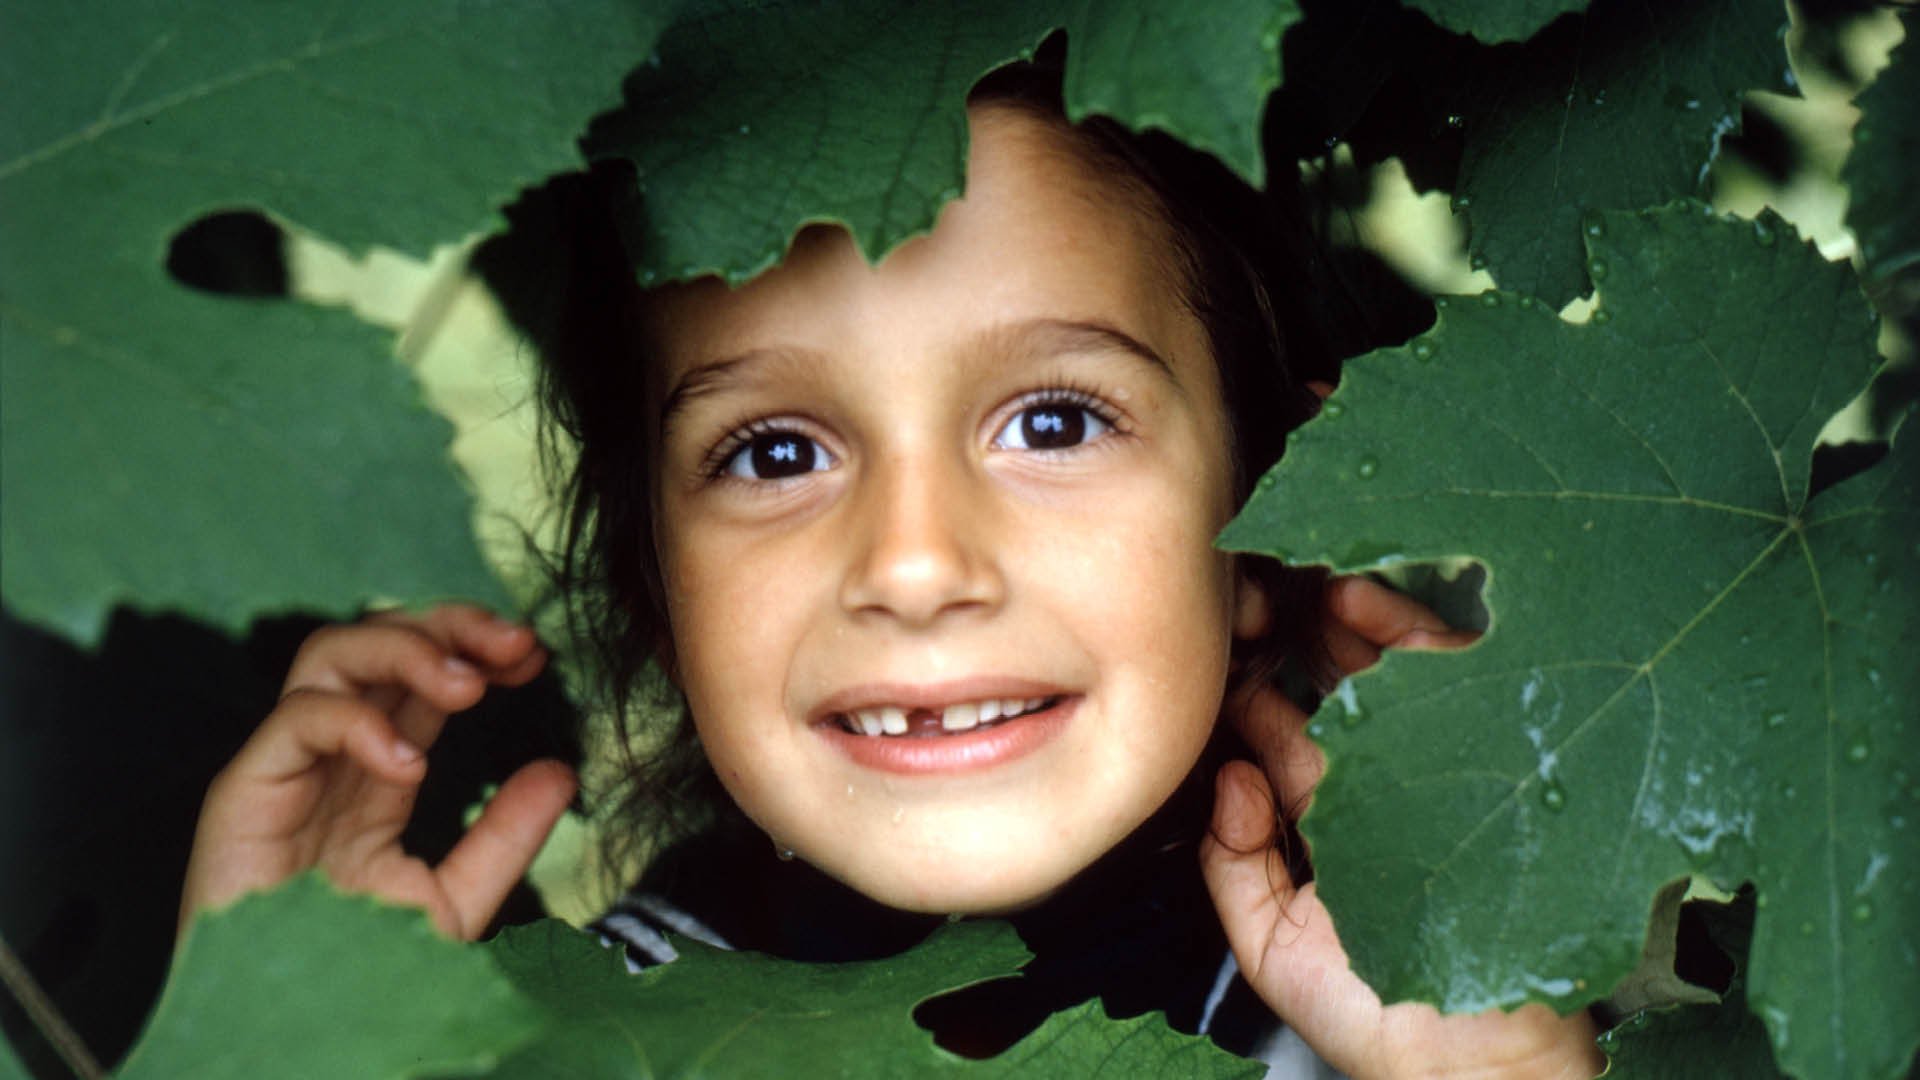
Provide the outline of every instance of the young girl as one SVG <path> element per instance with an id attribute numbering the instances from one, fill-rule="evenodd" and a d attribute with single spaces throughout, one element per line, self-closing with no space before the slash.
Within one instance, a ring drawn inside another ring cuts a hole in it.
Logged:
<path id="1" fill-rule="evenodd" d="M 1243 245 L 1172 191 L 1146 143 L 1099 124 L 1068 126 L 1029 71 L 990 78 L 972 100 L 966 197 L 945 207 L 935 229 L 869 268 L 842 230 L 805 229 L 780 267 L 735 290 L 705 279 L 635 300 L 629 332 L 646 363 L 617 354 L 552 360 L 553 404 L 579 440 L 575 560 L 613 601 L 595 626 L 626 674 L 652 652 L 680 690 L 710 770 L 758 832 L 751 848 L 716 836 L 680 847 L 649 874 L 649 886 L 738 944 L 811 959 L 843 959 L 905 945 L 945 914 L 1009 914 L 1038 953 L 1024 980 L 990 984 L 923 1015 L 950 1046 L 986 1051 L 1008 1043 L 1050 1010 L 1097 992 L 1120 1015 L 1160 1007 L 1181 1027 L 1219 1032 L 1223 995 L 1208 945 L 1225 940 L 1256 998 L 1333 1066 L 1355 1077 L 1437 1074 L 1591 1077 L 1600 1069 L 1588 1021 L 1535 1007 L 1447 1019 L 1421 1004 L 1385 1006 L 1353 975 L 1311 883 L 1297 888 L 1278 847 L 1278 807 L 1297 815 L 1322 769 L 1300 710 L 1268 685 L 1271 652 L 1317 637 L 1340 670 L 1364 668 L 1384 647 L 1464 644 L 1424 608 L 1359 578 L 1331 583 L 1321 611 L 1296 603 L 1275 571 L 1216 552 L 1209 543 L 1314 399 L 1290 380 L 1266 293 Z M 442 864 L 428 867 L 397 845 L 431 745 L 449 714 L 536 674 L 546 657 L 530 631 L 465 606 L 386 615 L 316 633 L 293 663 L 281 703 L 210 789 L 189 868 L 182 918 L 318 864 L 340 885 L 423 907 L 450 936 L 479 935 L 574 792 L 570 770 L 540 761 L 513 775 Z M 1259 761 L 1220 762 L 1236 731 Z"/>

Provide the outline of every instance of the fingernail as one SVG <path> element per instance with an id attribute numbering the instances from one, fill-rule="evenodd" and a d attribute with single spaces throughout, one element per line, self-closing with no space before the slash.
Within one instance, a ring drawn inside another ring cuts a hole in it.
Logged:
<path id="1" fill-rule="evenodd" d="M 443 665 L 448 673 L 458 678 L 469 679 L 478 679 L 480 675 L 479 671 L 471 664 L 458 657 L 450 656 L 443 659 Z"/>
<path id="2" fill-rule="evenodd" d="M 415 746 L 403 738 L 396 738 L 392 745 L 392 751 L 395 759 L 403 763 L 412 763 L 419 760 L 422 756 L 421 751 Z"/>

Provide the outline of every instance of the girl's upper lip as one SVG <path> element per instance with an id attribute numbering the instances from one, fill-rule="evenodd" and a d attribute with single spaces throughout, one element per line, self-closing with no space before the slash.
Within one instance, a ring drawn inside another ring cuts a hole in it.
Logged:
<path id="1" fill-rule="evenodd" d="M 863 709 L 892 706 L 914 709 L 938 710 L 948 706 L 992 699 L 1017 699 L 1059 696 L 1073 692 L 1051 681 L 1013 676 L 982 675 L 930 683 L 876 681 L 853 685 L 832 693 L 811 709 L 808 719 L 809 724 L 829 723 L 841 715 Z"/>

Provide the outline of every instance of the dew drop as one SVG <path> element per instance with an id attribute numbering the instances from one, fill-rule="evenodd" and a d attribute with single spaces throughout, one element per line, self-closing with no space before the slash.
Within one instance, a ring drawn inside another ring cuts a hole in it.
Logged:
<path id="1" fill-rule="evenodd" d="M 1270 472 L 1262 475 L 1257 483 L 1258 490 L 1269 491 L 1276 485 L 1277 481 L 1273 474 Z"/>
<path id="2" fill-rule="evenodd" d="M 1471 269 L 1480 270 L 1487 268 L 1489 261 L 1486 255 L 1480 252 L 1474 252 L 1471 256 L 1469 261 Z"/>
<path id="3" fill-rule="evenodd" d="M 1787 800 L 1792 800 L 1797 798 L 1797 788 L 1790 783 L 1781 785 L 1780 793 L 1783 798 Z"/>
<path id="4" fill-rule="evenodd" d="M 1758 909 L 1763 909 L 1769 906 L 1768 895 L 1765 893 L 1758 893 L 1755 898 L 1755 907 Z"/>
<path id="5" fill-rule="evenodd" d="M 1608 265 L 1604 260 L 1596 258 L 1590 260 L 1587 267 L 1590 277 L 1597 282 L 1605 279 L 1609 269 Z"/>
<path id="6" fill-rule="evenodd" d="M 1768 714 L 1765 719 L 1766 726 L 1770 728 L 1780 728 L 1787 724 L 1789 720 L 1789 714 L 1785 712 L 1774 712 Z"/>
<path id="7" fill-rule="evenodd" d="M 1850 913 L 1855 923 L 1866 923 L 1872 920 L 1875 913 L 1872 904 L 1868 901 L 1863 899 L 1856 902 L 1851 909 Z"/>
<path id="8" fill-rule="evenodd" d="M 1432 342 L 1422 339 L 1414 342 L 1412 346 L 1412 351 L 1416 360 L 1423 362 L 1430 361 L 1434 356 L 1436 349 Z"/>
<path id="9" fill-rule="evenodd" d="M 1356 471 L 1359 478 L 1364 480 L 1373 478 L 1378 473 L 1379 465 L 1378 459 L 1371 455 L 1366 455 L 1359 460 Z"/>
<path id="10" fill-rule="evenodd" d="M 1493 308 L 1499 307 L 1502 303 L 1500 295 L 1496 292 L 1492 291 L 1486 291 L 1479 296 L 1482 307 Z"/>
<path id="11" fill-rule="evenodd" d="M 1550 811 L 1560 811 L 1564 809 L 1566 804 L 1566 796 L 1564 790 L 1557 781 L 1548 781 L 1542 788 L 1540 799 L 1543 806 Z"/>
<path id="12" fill-rule="evenodd" d="M 1589 217 L 1585 223 L 1584 229 L 1587 236 L 1595 238 L 1605 237 L 1606 230 L 1603 218 L 1596 214 Z"/>
<path id="13" fill-rule="evenodd" d="M 1850 743 L 1846 751 L 1846 756 L 1849 761 L 1855 763 L 1865 763 L 1871 756 L 1871 747 L 1863 736 Z"/>
<path id="14" fill-rule="evenodd" d="M 1329 400 L 1322 403 L 1320 414 L 1329 419 L 1339 419 L 1347 409 L 1343 403 L 1333 400 Z"/>
<path id="15" fill-rule="evenodd" d="M 1433 303 L 1436 308 L 1442 309 L 1447 308 L 1450 304 L 1449 298 L 1445 296 L 1438 296 L 1433 299 Z"/>
<path id="16" fill-rule="evenodd" d="M 750 133 L 750 125 L 744 123 L 739 126 L 738 131 L 740 135 L 746 135 Z"/>
<path id="17" fill-rule="evenodd" d="M 1759 246 L 1766 247 L 1774 246 L 1775 240 L 1775 233 L 1773 229 L 1761 221 L 1754 221 L 1753 230 L 1755 240 Z"/>
<path id="18" fill-rule="evenodd" d="M 1612 316 L 1610 311 L 1604 308 L 1597 308 L 1590 314 L 1590 321 L 1597 325 L 1604 325 L 1610 322 Z"/>
<path id="19" fill-rule="evenodd" d="M 1464 195 L 1456 195 L 1452 201 L 1452 205 L 1455 210 L 1461 210 L 1468 209 L 1471 205 L 1471 197 L 1463 194 Z"/>

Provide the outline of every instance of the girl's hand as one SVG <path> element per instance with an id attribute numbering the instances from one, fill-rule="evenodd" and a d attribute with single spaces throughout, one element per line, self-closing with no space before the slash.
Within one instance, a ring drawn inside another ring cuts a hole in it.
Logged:
<path id="1" fill-rule="evenodd" d="M 420 615 L 380 614 L 353 625 L 323 628 L 307 639 L 291 666 L 279 704 L 212 782 L 203 806 L 187 871 L 180 923 L 182 934 L 195 914 L 319 865 L 338 887 L 425 909 L 444 934 L 469 940 L 478 936 L 527 867 L 575 791 L 575 777 L 566 765 L 548 759 L 527 764 L 506 780 L 475 824 L 437 867 L 406 854 L 398 844 L 426 771 L 424 751 L 434 743 L 450 713 L 471 708 L 490 684 L 518 687 L 537 675 L 547 658 L 530 629 L 496 619 L 477 607 L 448 605 Z"/>
<path id="2" fill-rule="evenodd" d="M 1218 775 L 1213 828 L 1201 847 L 1205 877 L 1242 973 L 1259 996 L 1324 1059 L 1356 1080 L 1410 1076 L 1590 1078 L 1604 1070 L 1592 1023 L 1584 1012 L 1562 1018 L 1544 1005 L 1530 1004 L 1510 1013 L 1445 1016 L 1425 1003 L 1387 1005 L 1354 973 L 1313 883 L 1295 888 L 1277 844 L 1276 802 L 1297 818 L 1324 770 L 1324 758 L 1306 733 L 1307 715 L 1276 689 L 1263 688 L 1234 720 L 1262 763 L 1230 762 Z M 1362 577 L 1335 578 L 1326 590 L 1328 652 L 1345 674 L 1374 664 L 1383 648 L 1459 648 L 1478 636 L 1449 628 L 1425 606 Z"/>

